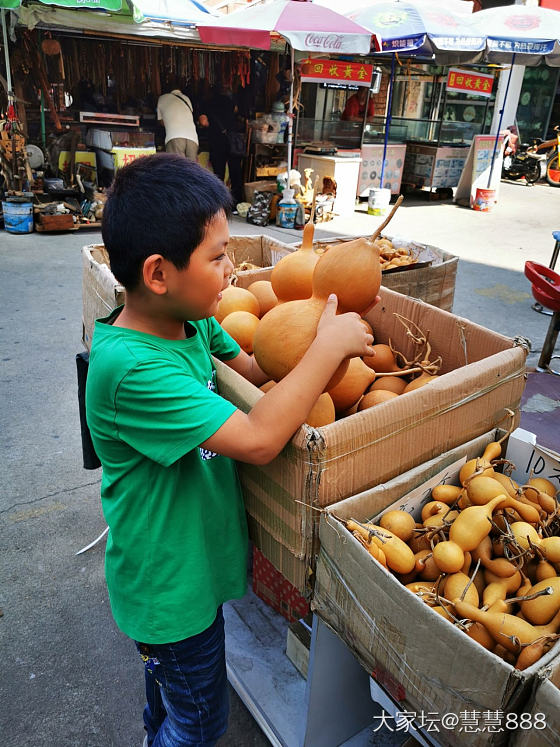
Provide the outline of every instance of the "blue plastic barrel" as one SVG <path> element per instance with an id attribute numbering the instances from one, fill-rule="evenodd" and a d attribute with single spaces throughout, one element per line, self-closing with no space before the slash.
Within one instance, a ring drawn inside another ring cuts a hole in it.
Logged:
<path id="1" fill-rule="evenodd" d="M 4 227 L 7 232 L 20 234 L 33 232 L 33 204 L 27 198 L 21 197 L 12 197 L 2 201 L 2 205 L 4 220 Z"/>

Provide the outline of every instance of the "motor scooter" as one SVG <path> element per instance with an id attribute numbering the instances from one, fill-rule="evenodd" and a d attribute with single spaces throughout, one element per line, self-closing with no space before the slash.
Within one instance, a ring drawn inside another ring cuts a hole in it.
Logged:
<path id="1" fill-rule="evenodd" d="M 506 129 L 504 140 L 504 153 L 501 178 L 506 179 L 516 180 L 524 178 L 529 186 L 541 179 L 541 162 L 545 157 L 535 152 L 533 147 L 529 144 L 522 144 L 514 146 L 512 142 L 512 133 Z"/>

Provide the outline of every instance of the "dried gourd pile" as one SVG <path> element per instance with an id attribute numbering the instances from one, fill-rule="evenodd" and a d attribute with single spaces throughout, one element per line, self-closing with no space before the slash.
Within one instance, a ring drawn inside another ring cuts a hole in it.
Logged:
<path id="1" fill-rule="evenodd" d="M 469 460 L 460 470 L 459 485 L 441 484 L 433 488 L 430 501 L 423 505 L 420 524 L 406 511 L 390 510 L 382 514 L 378 524 L 348 520 L 342 522 L 378 562 L 432 609 L 479 644 L 522 671 L 530 666 L 552 647 L 560 629 L 560 512 L 555 486 L 547 479 L 535 478 L 520 486 L 509 477 L 494 468 L 505 463 L 510 471 L 513 465 L 501 459 L 501 444 L 497 441 L 489 444 L 480 458 Z"/>
<path id="2" fill-rule="evenodd" d="M 338 313 L 351 311 L 364 315 L 373 305 L 380 287 L 381 273 L 377 235 L 388 222 L 399 205 L 398 201 L 389 217 L 370 240 L 362 238 L 338 244 L 321 255 L 313 251 L 313 222 L 306 224 L 301 248 L 281 259 L 272 271 L 271 281 L 256 281 L 246 289 L 231 285 L 223 291 L 216 316 L 219 322 L 247 353 L 254 354 L 259 365 L 270 378 L 265 390 L 283 378 L 301 359 L 315 337 L 318 322 L 330 293 L 338 295 Z M 307 423 L 315 427 L 323 426 L 354 413 L 383 403 L 421 387 L 437 378 L 442 361 L 439 357 L 432 360 L 431 349 L 427 336 L 413 323 L 401 316 L 397 316 L 416 346 L 417 354 L 410 361 L 391 344 L 374 344 L 375 355 L 362 358 L 357 357 L 343 362 L 333 376 L 308 417 Z M 374 335 L 368 323 L 363 321 Z"/>
<path id="3" fill-rule="evenodd" d="M 383 237 L 378 237 L 373 243 L 375 247 L 379 250 L 379 257 L 382 272 L 413 265 L 418 262 L 418 251 L 415 252 L 413 248 L 395 245 L 390 239 Z M 334 245 L 319 243 L 314 250 L 321 254 L 330 250 Z"/>

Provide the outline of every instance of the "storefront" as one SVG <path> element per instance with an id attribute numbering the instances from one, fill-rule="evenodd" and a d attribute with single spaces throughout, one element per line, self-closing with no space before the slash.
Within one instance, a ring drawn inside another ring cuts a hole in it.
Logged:
<path id="1" fill-rule="evenodd" d="M 464 68 L 451 68 L 419 63 L 408 60 L 401 65 L 395 76 L 384 178 L 384 186 L 398 194 L 402 182 L 421 187 L 440 188 L 457 186 L 469 147 L 475 135 L 489 131 L 494 107 L 494 69 L 483 66 Z M 343 116 L 347 103 L 359 88 L 360 82 L 326 80 L 324 64 L 315 74 L 319 80 L 313 82 L 311 70 L 302 71 L 302 85 L 296 133 L 296 148 L 334 149 L 343 154 L 355 153 L 362 159 L 357 188 L 358 196 L 367 196 L 370 189 L 379 186 L 383 152 L 390 67 L 385 60 L 381 64 L 371 57 L 368 65 L 360 65 L 368 69 L 369 90 L 368 109 L 361 118 L 350 121 Z M 318 69 L 321 61 L 315 60 L 312 67 Z"/>
<path id="2" fill-rule="evenodd" d="M 259 111 L 270 111 L 280 87 L 278 78 L 282 57 L 278 53 L 203 47 L 192 42 L 177 43 L 157 38 L 143 39 L 74 30 L 29 29 L 17 27 L 15 44 L 10 44 L 11 65 L 17 102 L 18 165 L 4 181 L 4 188 L 42 193 L 50 188 L 71 199 L 77 184 L 76 177 L 96 187 L 109 185 L 116 169 L 137 157 L 163 148 L 165 132 L 156 119 L 157 97 L 173 88 L 172 81 L 180 80 L 187 84 L 186 92 L 195 106 L 195 115 L 204 110 L 205 103 L 217 87 L 222 86 L 234 91 L 240 112 L 248 121 Z M 208 165 L 208 140 L 205 128 L 199 128 L 199 162 Z M 256 162 L 253 157 L 244 160 L 247 170 Z M 254 153 L 247 137 L 248 156 Z"/>

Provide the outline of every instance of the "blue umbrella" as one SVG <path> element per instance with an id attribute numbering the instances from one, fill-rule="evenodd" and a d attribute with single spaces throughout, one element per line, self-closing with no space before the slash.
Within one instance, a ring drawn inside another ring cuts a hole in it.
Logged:
<path id="1" fill-rule="evenodd" d="M 487 39 L 484 56 L 487 61 L 493 63 L 510 63 L 511 67 L 508 78 L 493 151 L 488 182 L 490 188 L 505 105 L 514 63 L 533 66 L 543 62 L 550 66 L 560 66 L 560 12 L 540 7 L 530 7 L 515 5 L 493 8 L 477 12 L 471 18 L 471 27 L 473 34 L 484 33 Z"/>
<path id="2" fill-rule="evenodd" d="M 391 110 L 396 53 L 429 58 L 439 64 L 462 63 L 471 63 L 479 61 L 485 48 L 486 37 L 483 33 L 473 31 L 469 25 L 470 15 L 445 9 L 442 4 L 425 0 L 379 0 L 349 12 L 347 16 L 381 36 L 382 42 L 382 52 L 392 53 L 392 61 L 388 100 L 388 108 L 385 129 L 380 187 L 383 188 L 385 165 L 391 119 Z"/>

